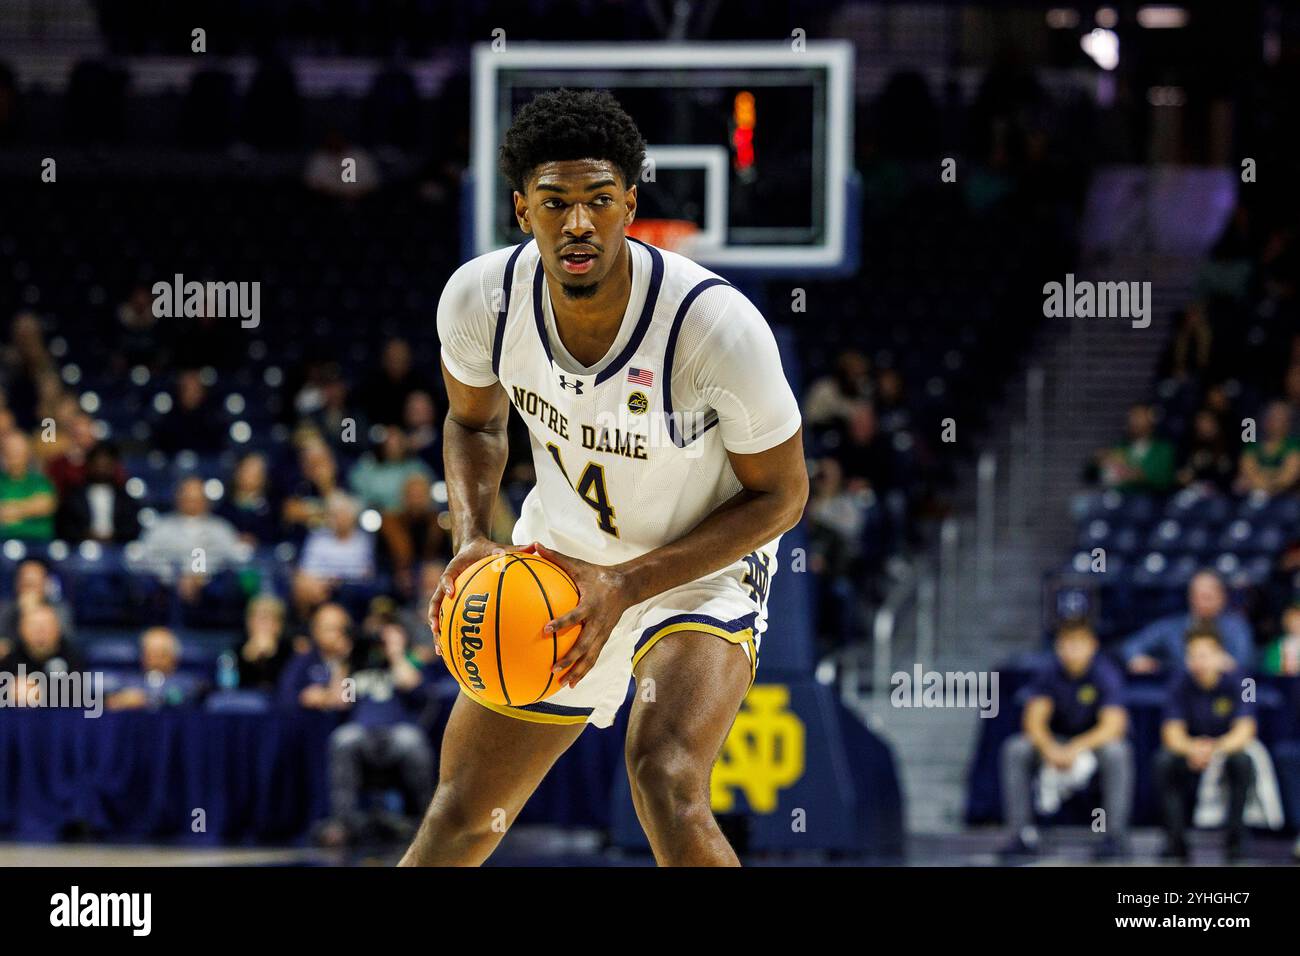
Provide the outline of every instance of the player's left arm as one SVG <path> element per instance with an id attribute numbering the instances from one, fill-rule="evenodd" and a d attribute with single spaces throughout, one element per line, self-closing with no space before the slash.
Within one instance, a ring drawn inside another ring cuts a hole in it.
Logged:
<path id="1" fill-rule="evenodd" d="M 569 669 L 562 682 L 572 687 L 591 669 L 616 623 L 627 608 L 674 587 L 696 580 L 729 566 L 799 523 L 805 507 L 809 488 L 797 402 L 785 378 L 775 338 L 763 317 L 738 293 L 729 289 L 713 317 L 689 339 L 699 342 L 692 354 L 680 356 L 685 371 L 673 379 L 674 403 L 681 395 L 687 408 L 710 407 L 717 413 L 721 438 L 741 490 L 711 512 L 687 534 L 622 564 L 607 566 L 591 565 L 538 546 L 537 551 L 568 568 L 579 585 L 579 605 L 550 624 L 557 632 L 580 622 L 584 625 L 575 646 L 554 666 L 556 674 Z"/>

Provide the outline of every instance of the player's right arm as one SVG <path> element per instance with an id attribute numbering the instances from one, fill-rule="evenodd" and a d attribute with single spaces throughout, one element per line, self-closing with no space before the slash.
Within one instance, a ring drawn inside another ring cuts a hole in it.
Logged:
<path id="1" fill-rule="evenodd" d="M 447 566 L 430 601 L 428 616 L 438 654 L 442 653 L 439 630 L 439 609 L 444 597 L 454 596 L 454 581 L 467 566 L 494 552 L 525 549 L 505 547 L 491 540 L 489 531 L 507 459 L 509 401 L 492 368 L 492 340 L 496 323 L 485 296 L 482 260 L 473 260 L 456 271 L 445 288 L 438 306 L 438 327 L 442 348 L 441 366 L 449 402 L 443 436 L 444 471 L 455 555 Z"/>

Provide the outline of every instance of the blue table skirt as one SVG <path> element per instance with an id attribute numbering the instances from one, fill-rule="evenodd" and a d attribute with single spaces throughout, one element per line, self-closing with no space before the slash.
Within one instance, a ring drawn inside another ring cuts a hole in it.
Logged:
<path id="1" fill-rule="evenodd" d="M 165 839 L 202 845 L 295 841 L 328 812 L 328 736 L 340 721 L 336 715 L 307 712 L 251 714 L 211 714 L 195 709 L 110 713 L 88 720 L 78 710 L 0 710 L 0 835 L 21 840 L 57 840 L 72 825 L 83 825 L 100 838 Z M 520 821 L 607 827 L 612 781 L 622 770 L 623 720 L 608 730 L 589 729 L 560 761 L 521 815 Z M 446 717 L 446 708 L 430 735 L 436 754 Z"/>

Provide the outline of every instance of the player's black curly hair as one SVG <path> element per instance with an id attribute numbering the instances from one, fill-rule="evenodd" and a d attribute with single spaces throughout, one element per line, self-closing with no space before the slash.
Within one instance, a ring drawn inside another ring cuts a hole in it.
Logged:
<path id="1" fill-rule="evenodd" d="M 500 148 L 500 168 L 514 188 L 522 192 L 528 175 L 544 162 L 578 159 L 599 159 L 611 162 L 622 172 L 625 186 L 633 185 L 644 161 L 646 144 L 634 122 L 612 95 L 605 91 L 556 89 L 536 96 L 516 114 Z"/>

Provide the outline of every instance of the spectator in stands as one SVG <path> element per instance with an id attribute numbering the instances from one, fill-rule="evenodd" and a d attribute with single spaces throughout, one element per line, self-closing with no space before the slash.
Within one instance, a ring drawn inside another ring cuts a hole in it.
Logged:
<path id="1" fill-rule="evenodd" d="M 1102 483 L 1107 487 L 1129 491 L 1161 493 L 1169 489 L 1174 480 L 1174 450 L 1168 442 L 1155 435 L 1156 420 L 1154 407 L 1139 402 L 1130 408 L 1128 418 L 1128 440 L 1125 444 L 1099 452 L 1097 458 Z"/>
<path id="2" fill-rule="evenodd" d="M 60 374 L 51 366 L 40 372 L 35 379 L 37 401 L 35 406 L 36 430 L 40 433 L 40 449 L 61 448 L 67 433 L 66 425 L 78 412 L 79 408 L 76 398 L 65 389 Z M 47 429 L 51 421 L 58 423 L 57 429 Z"/>
<path id="3" fill-rule="evenodd" d="M 862 491 L 850 492 L 844 486 L 842 468 L 834 458 L 824 458 L 817 461 L 814 467 L 814 480 L 807 512 L 811 527 L 810 532 L 815 571 L 836 576 L 848 573 L 854 559 L 858 556 L 869 503 L 869 496 Z"/>
<path id="4" fill-rule="evenodd" d="M 294 401 L 300 416 L 300 422 L 311 424 L 336 452 L 354 444 L 368 434 L 369 424 L 364 414 L 349 399 L 348 385 L 336 363 L 329 363 L 321 368 L 315 379 L 308 382 Z"/>
<path id="5" fill-rule="evenodd" d="M 48 409 L 37 409 L 40 420 L 33 451 L 37 466 L 49 476 L 48 465 L 72 449 L 74 421 L 82 416 L 77 397 L 63 389 L 60 380 Z"/>
<path id="6" fill-rule="evenodd" d="M 1033 678 L 1022 719 L 1022 732 L 1004 743 L 1001 762 L 1004 815 L 1012 836 L 1003 855 L 1033 855 L 1039 850 L 1039 836 L 1031 805 L 1031 781 L 1039 769 L 1040 808 L 1051 813 L 1064 796 L 1083 788 L 1095 768 L 1100 767 L 1103 807 L 1106 814 L 1106 835 L 1097 852 L 1101 858 L 1125 854 L 1134 780 L 1133 753 L 1126 736 L 1127 714 L 1122 702 L 1123 676 L 1119 668 L 1098 653 L 1098 640 L 1090 625 L 1078 621 L 1064 623 L 1057 632 L 1054 644 L 1055 658 Z"/>
<path id="7" fill-rule="evenodd" d="M 894 486 L 893 454 L 887 437 L 881 436 L 874 407 L 869 402 L 859 402 L 852 405 L 847 415 L 844 441 L 833 453 L 840 464 L 848 487 L 869 487 L 881 496 Z"/>
<path id="8" fill-rule="evenodd" d="M 304 184 L 313 191 L 323 195 L 353 199 L 362 197 L 374 191 L 380 184 L 379 168 L 369 151 L 355 144 L 349 143 L 338 129 L 331 129 L 319 148 L 310 155 L 303 174 Z"/>
<path id="9" fill-rule="evenodd" d="M 0 355 L 9 407 L 19 428 L 29 432 L 37 426 L 38 381 L 53 371 L 53 362 L 46 348 L 40 321 L 34 313 L 20 312 L 13 319 L 10 342 Z"/>
<path id="10" fill-rule="evenodd" d="M 59 536 L 74 543 L 92 539 L 103 543 L 123 543 L 135 540 L 140 534 L 139 505 L 124 489 L 124 472 L 116 446 L 110 442 L 99 442 L 91 449 L 86 458 L 82 480 L 72 485 L 62 497 L 56 519 Z"/>
<path id="11" fill-rule="evenodd" d="M 43 561 L 35 558 L 28 558 L 17 565 L 14 577 L 14 598 L 0 602 L 0 658 L 11 651 L 18 632 L 21 616 L 29 608 L 42 605 L 50 607 L 55 613 L 58 620 L 60 634 L 70 639 L 74 636 L 72 611 L 69 605 L 57 596 L 47 567 Z"/>
<path id="12" fill-rule="evenodd" d="M 329 525 L 314 530 L 309 534 L 304 545 L 299 566 L 293 580 L 294 603 L 300 617 L 306 617 L 310 609 L 330 599 L 342 583 L 369 581 L 375 575 L 373 535 L 358 528 L 359 507 L 355 499 L 343 493 L 334 493 L 327 502 Z"/>
<path id="13" fill-rule="evenodd" d="M 433 645 L 432 631 L 428 623 L 430 602 L 447 564 L 441 560 L 430 560 L 422 563 L 419 567 L 418 585 L 413 599 L 405 604 L 398 613 L 398 619 L 410 638 L 412 653 L 424 664 L 432 663 L 436 655 Z"/>
<path id="14" fill-rule="evenodd" d="M 0 672 L 14 674 L 21 665 L 29 674 L 39 671 L 49 675 L 85 670 L 82 657 L 61 632 L 59 615 L 55 608 L 48 604 L 40 603 L 23 607 L 17 626 L 18 642 L 0 662 Z"/>
<path id="15" fill-rule="evenodd" d="M 1294 439 L 1300 439 L 1300 363 L 1293 362 L 1288 367 L 1283 377 L 1282 400 L 1287 406 L 1290 414 L 1291 428 L 1290 437 Z"/>
<path id="16" fill-rule="evenodd" d="M 1186 643 L 1185 671 L 1176 678 L 1169 691 L 1161 731 L 1162 748 L 1156 757 L 1155 767 L 1167 838 L 1165 856 L 1185 861 L 1189 854 L 1185 837 L 1189 803 L 1194 805 L 1197 785 L 1214 760 L 1220 760 L 1229 791 L 1227 819 L 1227 854 L 1229 861 L 1240 858 L 1245 831 L 1244 808 L 1254 776 L 1253 764 L 1244 750 L 1255 738 L 1254 702 L 1243 693 L 1244 674 L 1230 667 L 1216 631 L 1200 626 L 1189 633 Z"/>
<path id="17" fill-rule="evenodd" d="M 361 499 L 365 506 L 388 512 L 401 508 L 403 501 L 403 490 L 408 479 L 414 475 L 432 482 L 433 475 L 425 463 L 411 454 L 406 434 L 399 426 L 391 425 L 385 428 L 383 437 L 378 448 L 365 453 L 349 473 L 349 484 L 352 491 Z"/>
<path id="18" fill-rule="evenodd" d="M 240 649 L 238 662 L 239 684 L 240 688 L 273 691 L 277 688 L 280 675 L 295 652 L 285 633 L 285 604 L 278 598 L 270 594 L 256 596 L 249 601 L 245 615 L 245 639 Z M 310 648 L 303 646 L 303 652 Z"/>
<path id="19" fill-rule="evenodd" d="M 214 454 L 225 446 L 225 430 L 219 413 L 210 398 L 199 372 L 193 368 L 178 372 L 172 407 L 156 421 L 153 430 L 153 444 L 159 450 L 172 454 L 185 449 L 201 454 Z"/>
<path id="20" fill-rule="evenodd" d="M 809 430 L 819 434 L 828 429 L 842 427 L 851 416 L 856 405 L 871 398 L 870 367 L 867 358 L 859 351 L 846 351 L 838 357 L 832 374 L 821 377 L 810 386 L 803 401 L 803 419 Z"/>
<path id="21" fill-rule="evenodd" d="M 831 452 L 838 462 L 843 472 L 846 491 L 852 495 L 867 494 L 868 522 L 872 529 L 870 544 L 880 558 L 893 553 L 902 542 L 908 528 L 909 504 L 905 490 L 898 479 L 898 465 L 891 438 L 881 433 L 874 405 L 861 401 L 852 408 L 842 444 Z"/>
<path id="22" fill-rule="evenodd" d="M 1214 628 L 1220 636 L 1220 642 L 1232 660 L 1224 666 L 1231 668 L 1253 666 L 1255 654 L 1253 632 L 1245 616 L 1239 612 L 1227 609 L 1227 590 L 1222 579 L 1216 572 L 1206 569 L 1194 575 L 1188 585 L 1188 612 L 1159 619 L 1125 640 L 1121 647 L 1121 654 L 1130 672 L 1140 674 L 1176 669 L 1182 659 L 1186 636 L 1195 628 Z"/>
<path id="23" fill-rule="evenodd" d="M 350 658 L 353 651 L 352 623 L 346 610 L 337 604 L 325 603 L 315 609 L 310 618 L 311 646 L 305 652 L 294 655 L 282 671 L 277 684 L 277 699 L 282 709 L 302 708 L 326 711 L 340 711 L 350 706 L 343 682 L 350 674 Z"/>
<path id="24" fill-rule="evenodd" d="M 433 504 L 430 481 L 426 475 L 411 474 L 403 485 L 401 507 L 383 514 L 381 529 L 381 539 L 386 559 L 392 570 L 395 584 L 403 595 L 409 595 L 415 585 L 415 571 L 417 564 L 430 559 L 445 557 L 449 544 L 446 532 L 441 527 L 437 510 Z"/>
<path id="25" fill-rule="evenodd" d="M 911 424 L 911 415 L 907 406 L 902 375 L 896 368 L 884 368 L 878 373 L 874 405 L 881 428 L 884 432 L 891 435 L 908 429 Z"/>
<path id="26" fill-rule="evenodd" d="M 331 818 L 318 830 L 318 839 L 327 845 L 342 845 L 365 832 L 367 822 L 361 812 L 361 798 L 366 770 L 395 770 L 405 797 L 407 814 L 405 820 L 385 821 L 389 837 L 409 837 L 432 796 L 434 780 L 434 754 L 421 720 L 432 700 L 419 660 L 409 652 L 407 636 L 401 626 L 391 621 L 382 625 L 376 637 L 365 641 L 353 657 L 356 697 L 347 722 L 332 733 L 330 743 Z"/>
<path id="27" fill-rule="evenodd" d="M 14 430 L 0 439 L 0 538 L 13 538 L 38 541 L 49 541 L 54 533 L 53 516 L 58 505 L 53 486 L 48 479 L 33 468 L 31 442 L 27 435 Z"/>
<path id="28" fill-rule="evenodd" d="M 843 469 L 838 460 L 828 456 L 814 462 L 813 471 L 815 478 L 807 512 L 813 544 L 813 557 L 817 572 L 825 572 L 833 576 L 850 574 L 862 551 L 871 516 L 880 509 L 880 503 L 869 488 L 859 485 L 851 489 L 846 486 Z"/>
<path id="29" fill-rule="evenodd" d="M 1285 402 L 1277 401 L 1268 406 L 1264 415 L 1261 440 L 1247 444 L 1241 454 L 1239 472 L 1236 487 L 1240 493 L 1260 493 L 1271 497 L 1287 493 L 1294 489 L 1300 477 L 1300 441 L 1291 436 L 1290 408 Z"/>
<path id="30" fill-rule="evenodd" d="M 140 663 L 138 672 L 121 675 L 111 675 L 106 681 L 107 697 L 106 708 L 112 710 L 153 709 L 164 707 L 191 705 L 200 702 L 209 687 L 203 679 L 180 671 L 181 649 L 179 640 L 172 631 L 164 627 L 150 627 L 142 633 L 139 640 Z"/>
<path id="31" fill-rule="evenodd" d="M 413 370 L 410 345 L 403 339 L 394 337 L 384 344 L 381 355 L 380 366 L 365 382 L 360 391 L 360 404 L 372 424 L 395 425 L 401 422 L 408 396 L 415 391 L 429 391 L 428 383 Z"/>
<path id="32" fill-rule="evenodd" d="M 1203 303 L 1193 301 L 1179 315 L 1174 336 L 1161 363 L 1161 375 L 1180 381 L 1200 381 L 1210 370 L 1213 335 L 1211 326 Z"/>
<path id="33" fill-rule="evenodd" d="M 244 543 L 251 546 L 270 544 L 277 540 L 279 527 L 276 510 L 270 500 L 267 464 L 264 454 L 254 452 L 244 455 L 235 466 L 228 490 L 216 512 L 232 525 Z"/>
<path id="34" fill-rule="evenodd" d="M 1194 487 L 1204 492 L 1226 493 L 1230 488 L 1237 469 L 1236 463 L 1228 450 L 1219 420 L 1209 409 L 1202 409 L 1194 416 L 1191 436 L 1176 475 L 1178 486 L 1185 488 Z"/>
<path id="35" fill-rule="evenodd" d="M 811 496 L 806 510 L 809 532 L 809 570 L 813 571 L 819 627 L 815 630 L 820 649 L 828 654 L 850 637 L 857 622 L 856 613 L 865 573 L 877 569 L 883 554 L 883 506 L 871 491 L 864 489 L 849 490 L 845 487 L 841 466 L 834 458 L 825 457 L 815 461 L 810 469 L 812 479 Z"/>
<path id="36" fill-rule="evenodd" d="M 93 419 L 88 415 L 78 412 L 64 423 L 60 423 L 60 433 L 67 436 L 57 454 L 47 459 L 45 471 L 53 484 L 61 502 L 72 489 L 82 484 L 86 479 L 86 472 L 89 456 L 98 443 Z M 119 481 L 124 481 L 126 476 L 122 473 Z"/>
<path id="37" fill-rule="evenodd" d="M 160 361 L 157 327 L 158 319 L 153 310 L 153 294 L 148 286 L 139 284 L 132 289 L 126 301 L 118 307 L 117 316 L 119 325 L 117 349 L 114 358 L 119 371 L 140 365 L 152 370 L 158 368 Z"/>
<path id="38" fill-rule="evenodd" d="M 438 430 L 434 400 L 427 391 L 419 390 L 410 393 L 406 400 L 403 422 L 411 452 L 436 472 L 442 470 L 438 450 Z"/>
<path id="39" fill-rule="evenodd" d="M 160 516 L 142 537 L 142 555 L 138 561 L 139 565 L 166 583 L 175 581 L 181 598 L 188 603 L 196 603 L 219 573 L 244 562 L 249 554 L 229 521 L 211 514 L 202 479 L 191 475 L 180 482 L 176 492 L 176 512 Z"/>
<path id="40" fill-rule="evenodd" d="M 338 480 L 335 455 L 326 444 L 318 438 L 313 438 L 302 445 L 299 454 L 299 467 L 301 476 L 286 498 L 283 513 L 284 522 L 290 530 L 302 532 L 321 526 L 326 522 L 326 502 L 330 496 L 341 490 Z"/>
<path id="41" fill-rule="evenodd" d="M 1262 653 L 1260 670 L 1265 674 L 1283 676 L 1300 676 L 1300 604 L 1294 604 L 1286 608 L 1282 615 L 1283 634 L 1265 648 Z"/>

